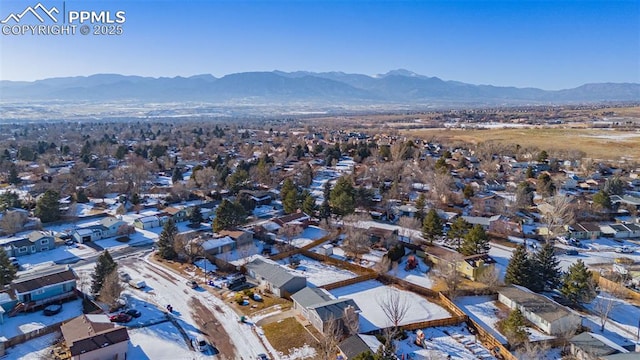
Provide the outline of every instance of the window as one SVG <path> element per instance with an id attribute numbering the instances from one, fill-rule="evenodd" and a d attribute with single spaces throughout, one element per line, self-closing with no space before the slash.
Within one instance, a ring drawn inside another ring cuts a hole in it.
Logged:
<path id="1" fill-rule="evenodd" d="M 20 247 L 18 250 L 19 253 L 26 253 L 28 250 L 28 248 L 23 246 L 24 247 Z"/>
<path id="2" fill-rule="evenodd" d="M 42 247 L 40 251 L 47 251 L 50 249 L 47 247 Z"/>
<path id="3" fill-rule="evenodd" d="M 40 295 L 45 293 L 45 290 L 43 289 L 38 289 L 34 291 L 33 294 L 36 295 Z"/>
<path id="4" fill-rule="evenodd" d="M 31 253 L 35 253 L 36 251 L 36 249 L 35 245 L 32 245 L 31 248 Z"/>
<path id="5" fill-rule="evenodd" d="M 42 239 L 41 241 L 40 239 L 40 243 L 41 245 L 45 245 L 49 244 L 49 239 Z"/>

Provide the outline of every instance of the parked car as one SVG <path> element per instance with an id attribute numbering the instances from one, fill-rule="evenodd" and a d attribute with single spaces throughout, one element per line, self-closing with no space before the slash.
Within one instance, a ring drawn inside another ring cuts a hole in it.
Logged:
<path id="1" fill-rule="evenodd" d="M 131 321 L 132 317 L 129 315 L 125 313 L 120 313 L 112 315 L 109 318 L 111 322 L 115 322 L 124 323 Z"/>
<path id="2" fill-rule="evenodd" d="M 193 289 L 197 289 L 198 288 L 198 284 L 195 280 L 191 280 L 187 282 L 187 285 Z"/>
<path id="3" fill-rule="evenodd" d="M 574 256 L 579 255 L 578 251 L 573 249 L 568 249 L 570 250 L 566 250 L 565 254 L 568 255 Z"/>
<path id="4" fill-rule="evenodd" d="M 616 247 L 615 252 L 620 253 L 633 253 L 634 251 L 633 249 L 627 246 L 623 246 L 619 247 Z"/>
<path id="5" fill-rule="evenodd" d="M 133 279 L 128 282 L 130 286 L 131 286 L 137 289 L 141 289 L 146 287 L 146 283 L 144 282 L 146 281 Z"/>
<path id="6" fill-rule="evenodd" d="M 62 305 L 60 304 L 51 304 L 53 305 L 48 305 L 48 306 L 44 308 L 43 313 L 46 316 L 52 316 L 57 314 L 61 312 L 62 308 Z"/>
<path id="7" fill-rule="evenodd" d="M 17 258 L 15 257 L 10 257 L 9 260 L 14 267 L 19 270 L 20 270 L 20 265 Z"/>
<path id="8" fill-rule="evenodd" d="M 141 316 L 141 312 L 135 309 L 130 309 L 124 312 L 124 313 L 134 318 L 137 318 Z"/>
<path id="9" fill-rule="evenodd" d="M 268 356 L 266 354 L 262 353 L 260 354 L 258 354 L 256 358 L 258 360 L 269 360 Z"/>
<path id="10" fill-rule="evenodd" d="M 207 350 L 208 344 L 205 338 L 200 335 L 197 338 L 192 340 L 193 345 L 195 350 L 202 352 L 204 352 Z"/>

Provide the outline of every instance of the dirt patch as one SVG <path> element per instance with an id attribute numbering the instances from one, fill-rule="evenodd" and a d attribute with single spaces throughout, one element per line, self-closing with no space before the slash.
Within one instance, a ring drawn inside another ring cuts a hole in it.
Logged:
<path id="1" fill-rule="evenodd" d="M 191 306 L 193 318 L 206 337 L 215 347 L 224 358 L 235 359 L 236 357 L 236 350 L 228 334 L 212 312 L 205 306 L 201 303 L 199 299 L 192 297 L 189 301 L 190 308 Z"/>

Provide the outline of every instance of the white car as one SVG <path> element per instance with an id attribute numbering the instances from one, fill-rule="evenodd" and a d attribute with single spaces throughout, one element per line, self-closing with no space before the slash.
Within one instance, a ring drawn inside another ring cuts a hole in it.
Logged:
<path id="1" fill-rule="evenodd" d="M 616 247 L 615 251 L 619 253 L 633 253 L 634 251 L 634 250 L 627 246 Z"/>

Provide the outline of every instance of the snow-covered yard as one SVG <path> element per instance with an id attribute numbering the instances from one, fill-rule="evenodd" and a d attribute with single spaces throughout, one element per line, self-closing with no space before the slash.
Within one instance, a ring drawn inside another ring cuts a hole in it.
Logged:
<path id="1" fill-rule="evenodd" d="M 36 360 L 47 359 L 50 355 L 51 350 L 53 350 L 53 345 L 57 339 L 62 335 L 59 331 L 39 337 L 35 338 L 26 342 L 7 349 L 6 349 L 4 357 L 0 357 L 3 359 L 20 360 Z"/>
<path id="2" fill-rule="evenodd" d="M 197 353 L 191 351 L 178 331 L 178 329 L 170 322 L 163 323 L 147 327 L 129 330 L 130 341 L 127 354 L 128 358 L 145 360 L 148 359 L 167 359 L 173 356 L 176 358 L 185 357 L 188 353 L 190 358 L 199 359 L 204 357 Z"/>
<path id="3" fill-rule="evenodd" d="M 350 271 L 341 269 L 334 266 L 328 265 L 301 255 L 295 256 L 301 261 L 295 270 L 287 266 L 286 269 L 291 273 L 306 277 L 308 285 L 319 287 L 331 283 L 356 277 L 358 276 Z M 279 261 L 280 265 L 287 265 L 289 262 L 287 258 Z"/>
<path id="4" fill-rule="evenodd" d="M 473 319 L 480 324 L 486 329 L 490 331 L 496 338 L 503 343 L 507 342 L 506 338 L 497 330 L 496 323 L 502 318 L 498 315 L 502 313 L 496 304 L 496 300 L 489 296 L 466 296 L 456 299 L 455 303 L 466 313 Z M 527 327 L 526 330 L 529 334 L 529 341 L 535 341 L 553 339 L 554 337 L 545 334 L 535 328 Z"/>
<path id="5" fill-rule="evenodd" d="M 426 340 L 424 348 L 415 344 L 416 336 L 416 332 L 411 332 L 405 340 L 400 341 L 396 341 L 397 355 L 412 359 L 446 359 L 449 355 L 451 359 L 472 360 L 477 360 L 481 355 L 483 359 L 495 359 L 486 348 L 482 347 L 481 342 L 476 342 L 475 336 L 471 335 L 465 324 L 457 326 L 439 327 L 422 329 Z"/>
<path id="6" fill-rule="evenodd" d="M 407 259 L 405 256 L 400 263 L 396 267 L 389 270 L 388 274 L 404 280 L 411 283 L 427 288 L 432 288 L 433 284 L 433 280 L 429 274 L 430 268 L 424 263 L 422 259 L 416 258 L 418 262 L 418 266 L 414 269 L 410 270 L 405 270 L 405 267 Z"/>
<path id="7" fill-rule="evenodd" d="M 301 233 L 291 240 L 290 244 L 296 247 L 302 247 L 312 242 L 321 238 L 327 234 L 325 230 L 320 228 L 316 226 L 310 226 L 305 229 Z"/>
<path id="8" fill-rule="evenodd" d="M 386 286 L 379 282 L 374 280 L 367 281 L 332 290 L 329 292 L 338 298 L 348 298 L 353 299 L 361 310 L 360 317 L 360 332 L 366 332 L 382 328 L 388 327 L 393 325 L 385 315 L 381 307 L 383 302 L 388 298 L 389 294 L 394 294 L 400 296 L 400 302 L 406 302 L 408 305 L 408 310 L 400 325 L 430 320 L 447 318 L 451 317 L 448 311 L 440 306 L 432 303 L 426 299 L 416 294 L 398 289 L 390 286 Z"/>
<path id="9" fill-rule="evenodd" d="M 5 314 L 4 322 L 0 327 L 0 337 L 10 338 L 39 329 L 46 327 L 46 326 L 61 322 L 74 318 L 82 314 L 82 301 L 78 299 L 63 304 L 61 313 L 51 316 L 45 316 L 41 310 L 34 312 L 20 313 L 16 316 L 10 317 Z"/>
<path id="10" fill-rule="evenodd" d="M 593 312 L 593 315 L 584 315 L 583 325 L 589 328 L 595 333 L 602 334 L 613 341 L 617 344 L 623 346 L 628 346 L 632 344 L 632 340 L 635 339 L 638 329 L 638 322 L 640 319 L 640 308 L 629 303 L 621 299 L 613 298 L 607 292 L 601 292 L 591 303 L 585 304 L 586 308 Z M 601 332 L 601 321 L 599 313 L 609 305 L 609 300 L 613 301 L 612 306 L 608 315 L 608 320 L 605 326 L 604 332 Z"/>

